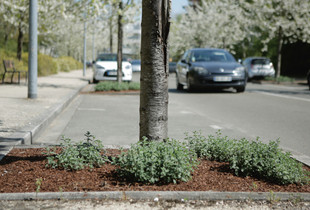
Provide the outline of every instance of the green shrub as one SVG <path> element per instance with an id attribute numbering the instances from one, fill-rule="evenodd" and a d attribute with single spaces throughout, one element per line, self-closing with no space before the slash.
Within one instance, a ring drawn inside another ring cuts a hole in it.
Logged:
<path id="1" fill-rule="evenodd" d="M 61 150 L 58 154 L 56 147 L 52 148 L 53 149 L 47 148 L 46 156 L 48 154 L 47 161 L 48 159 L 47 167 L 58 168 L 68 170 L 80 170 L 87 166 L 91 168 L 100 166 L 105 163 L 105 161 L 101 154 L 101 150 L 104 148 L 100 140 L 95 140 L 95 137 L 88 132 L 84 135 L 86 136 L 86 141 L 73 144 L 71 143 L 71 139 L 66 138 L 62 138 L 63 144 L 62 142 L 60 146 Z"/>
<path id="2" fill-rule="evenodd" d="M 250 142 L 245 139 L 241 139 L 238 143 L 234 152 L 234 153 L 229 160 L 230 164 L 230 168 L 233 169 L 236 175 L 249 176 L 253 176 L 264 179 L 269 180 L 273 182 L 281 184 L 300 183 L 305 183 L 307 178 L 305 172 L 302 167 L 302 164 L 291 158 L 291 154 L 287 152 L 285 154 L 279 147 L 279 141 L 270 141 L 268 145 L 258 141 L 258 140 Z"/>
<path id="3" fill-rule="evenodd" d="M 199 132 L 194 131 L 192 136 L 186 135 L 188 136 L 184 139 L 188 142 L 189 148 L 192 148 L 196 153 L 198 157 L 206 158 L 210 160 L 222 161 L 224 162 L 228 160 L 230 158 L 234 151 L 234 147 L 236 142 L 235 140 L 230 140 L 226 137 L 222 137 L 220 132 L 218 131 L 216 136 L 209 135 L 208 138 L 205 137 Z"/>
<path id="4" fill-rule="evenodd" d="M 229 162 L 230 167 L 236 175 L 247 176 L 252 176 L 271 181 L 275 183 L 284 184 L 296 183 L 303 184 L 309 182 L 309 177 L 303 169 L 301 164 L 291 157 L 291 153 L 284 153 L 279 147 L 279 141 L 272 141 L 267 144 L 262 143 L 258 139 L 255 141 L 249 141 L 245 139 L 237 140 L 230 140 L 221 136 L 220 132 L 218 132 L 216 137 L 210 136 L 207 138 L 203 137 L 200 133 L 194 132 L 192 136 L 187 136 L 186 140 L 187 140 L 189 148 L 193 149 L 199 157 L 225 162 Z"/>
<path id="5" fill-rule="evenodd" d="M 58 72 L 59 71 L 68 72 L 72 70 L 82 69 L 83 67 L 82 63 L 78 61 L 71 57 L 65 56 L 64 56 L 56 59 Z"/>
<path id="6" fill-rule="evenodd" d="M 53 58 L 47 55 L 41 54 L 39 54 L 38 57 L 38 76 L 46 76 L 54 74 L 58 73 L 57 72 L 57 65 Z"/>
<path id="7" fill-rule="evenodd" d="M 191 177 L 191 173 L 198 164 L 195 153 L 188 149 L 185 144 L 177 141 L 168 139 L 164 142 L 153 141 L 149 141 L 145 138 L 137 143 L 132 145 L 130 149 L 126 152 L 122 152 L 120 156 L 116 158 L 114 158 L 112 163 L 119 166 L 118 173 L 122 176 L 128 179 L 133 179 L 136 181 L 147 183 L 176 183 L 179 181 L 188 181 Z"/>
<path id="8" fill-rule="evenodd" d="M 280 82 L 294 82 L 295 80 L 296 79 L 289 77 L 285 76 L 281 76 L 277 78 L 273 77 L 265 77 L 265 80 L 269 81 Z"/>
<path id="9" fill-rule="evenodd" d="M 140 83 L 136 82 L 128 82 L 130 83 L 125 82 L 119 83 L 115 81 L 106 81 L 98 83 L 95 87 L 95 91 L 109 91 L 114 90 L 112 91 L 130 90 L 139 90 L 140 88 Z"/>

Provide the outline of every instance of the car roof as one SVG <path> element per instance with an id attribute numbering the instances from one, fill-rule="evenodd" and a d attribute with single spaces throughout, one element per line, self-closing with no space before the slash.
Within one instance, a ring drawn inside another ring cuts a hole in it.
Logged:
<path id="1" fill-rule="evenodd" d="M 213 50 L 226 51 L 228 50 L 217 48 L 193 48 L 189 50 L 194 51 L 198 51 Z"/>
<path id="2" fill-rule="evenodd" d="M 245 59 L 253 59 L 251 60 L 256 59 L 269 59 L 270 61 L 270 58 L 266 57 L 249 57 Z"/>

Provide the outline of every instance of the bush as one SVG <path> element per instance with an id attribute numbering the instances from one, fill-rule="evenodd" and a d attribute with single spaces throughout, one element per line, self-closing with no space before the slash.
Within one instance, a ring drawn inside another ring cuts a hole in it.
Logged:
<path id="1" fill-rule="evenodd" d="M 128 82 L 130 83 L 125 82 L 119 83 L 115 81 L 106 81 L 98 83 L 95 87 L 95 91 L 109 91 L 114 90 L 112 91 L 130 90 L 139 90 L 140 88 L 140 83 L 136 82 Z"/>
<path id="2" fill-rule="evenodd" d="M 291 158 L 291 154 L 287 152 L 285 154 L 279 147 L 279 141 L 270 141 L 269 144 L 265 144 L 257 140 L 250 142 L 245 139 L 241 139 L 238 143 L 235 149 L 234 153 L 229 160 L 230 164 L 230 168 L 233 169 L 236 175 L 249 176 L 253 176 L 264 179 L 269 180 L 273 182 L 281 184 L 300 183 L 305 183 L 307 178 L 305 172 L 302 167 L 302 164 Z"/>
<path id="3" fill-rule="evenodd" d="M 82 63 L 80 62 L 79 62 L 71 57 L 65 56 L 56 58 L 58 73 L 59 71 L 68 72 L 72 70 L 82 69 L 83 67 Z"/>
<path id="4" fill-rule="evenodd" d="M 245 139 L 237 140 L 230 140 L 226 137 L 222 137 L 219 131 L 217 137 L 211 136 L 207 138 L 203 137 L 200 133 L 194 132 L 193 136 L 187 136 L 186 140 L 187 140 L 189 148 L 192 148 L 197 154 L 200 157 L 223 162 L 229 162 L 230 167 L 236 175 L 247 176 L 253 176 L 281 184 L 297 183 L 302 184 L 310 182 L 305 170 L 303 170 L 302 165 L 292 158 L 290 153 L 284 153 L 279 147 L 279 141 L 272 141 L 267 144 L 262 143 L 258 139 L 255 141 L 249 141 Z"/>
<path id="5" fill-rule="evenodd" d="M 188 136 L 184 139 L 188 142 L 189 148 L 192 148 L 196 153 L 198 157 L 205 158 L 212 160 L 220 161 L 224 162 L 228 160 L 234 152 L 235 140 L 230 140 L 226 138 L 228 137 L 222 137 L 220 132 L 218 130 L 217 135 L 218 136 L 211 136 L 213 135 L 208 136 L 208 140 L 206 137 L 202 136 L 200 132 L 199 132 L 194 131 L 192 136 L 186 135 Z"/>
<path id="6" fill-rule="evenodd" d="M 53 58 L 50 56 L 42 54 L 38 54 L 38 76 L 46 76 L 58 73 L 58 72 L 63 71 L 67 72 L 71 70 L 74 70 L 83 68 L 82 63 L 77 61 L 73 58 L 71 57 L 67 57 Z M 1 60 L 0 71 L 0 75 L 1 77 L 4 72 L 4 68 L 2 62 L 2 60 L 13 60 L 15 65 L 16 70 L 28 71 L 28 54 L 27 52 L 23 52 L 21 61 L 19 61 L 16 57 L 16 56 L 15 52 L 10 51 L 6 51 L 2 49 L 0 49 L 0 56 Z M 24 77 L 24 74 L 20 75 Z"/>
<path id="7" fill-rule="evenodd" d="M 48 155 L 47 160 L 48 160 L 47 167 L 66 169 L 64 170 L 80 170 L 87 166 L 91 168 L 100 166 L 105 163 L 104 159 L 101 155 L 101 151 L 103 148 L 101 141 L 95 139 L 95 137 L 88 132 L 85 134 L 86 138 L 86 142 L 81 142 L 74 144 L 71 143 L 71 139 L 65 138 L 61 139 L 65 142 L 60 144 L 61 151 L 57 154 L 57 148 L 55 147 L 51 149 L 46 147 L 47 151 L 45 154 Z"/>
<path id="8" fill-rule="evenodd" d="M 38 57 L 38 76 L 46 76 L 54 74 L 57 74 L 57 64 L 53 58 L 47 55 L 41 54 L 39 54 Z"/>
<path id="9" fill-rule="evenodd" d="M 265 77 L 265 80 L 269 81 L 280 82 L 294 82 L 295 80 L 296 79 L 285 76 L 281 76 L 277 78 L 273 77 Z"/>
<path id="10" fill-rule="evenodd" d="M 122 176 L 128 179 L 132 178 L 136 181 L 147 183 L 176 183 L 179 181 L 188 181 L 191 177 L 191 173 L 198 164 L 195 153 L 188 149 L 184 143 L 169 139 L 164 142 L 152 141 L 148 141 L 146 138 L 141 141 L 131 146 L 131 148 L 126 152 L 122 152 L 119 157 L 113 159 L 113 164 L 119 166 L 118 172 Z"/>

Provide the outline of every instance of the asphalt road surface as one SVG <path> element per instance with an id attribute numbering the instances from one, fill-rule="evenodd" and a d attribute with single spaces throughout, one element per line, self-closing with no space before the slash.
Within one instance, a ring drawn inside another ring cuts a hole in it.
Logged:
<path id="1" fill-rule="evenodd" d="M 175 85 L 175 75 L 171 74 L 169 80 L 169 123 L 168 130 L 170 138 L 184 140 L 186 131 L 190 136 L 193 131 L 200 131 L 204 136 L 215 135 L 217 131 L 221 130 L 222 135 L 237 139 L 244 138 L 252 140 L 258 138 L 264 142 L 280 139 L 280 145 L 286 150 L 290 151 L 298 158 L 310 164 L 310 92 L 307 86 L 282 86 L 278 85 L 249 83 L 245 93 L 237 93 L 232 89 L 216 92 L 205 91 L 193 93 L 185 91 L 177 91 Z M 52 144 L 59 143 L 61 134 L 75 141 L 84 140 L 84 132 L 89 131 L 106 145 L 129 145 L 138 141 L 139 131 L 139 95 L 108 95 L 80 94 L 70 105 L 34 143 Z M 139 81 L 139 75 L 135 72 L 134 79 Z"/>

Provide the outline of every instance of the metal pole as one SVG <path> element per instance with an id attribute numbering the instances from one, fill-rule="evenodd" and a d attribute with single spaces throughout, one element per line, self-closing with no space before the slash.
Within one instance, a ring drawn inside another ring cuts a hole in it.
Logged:
<path id="1" fill-rule="evenodd" d="M 86 26 L 87 28 L 86 24 L 86 20 L 84 20 L 84 44 L 83 59 L 83 76 L 86 76 Z"/>
<path id="2" fill-rule="evenodd" d="M 95 28 L 94 26 L 92 41 L 92 61 L 95 61 L 96 58 L 94 57 L 96 56 L 95 53 L 95 41 L 96 27 L 96 20 L 95 18 L 94 24 Z"/>
<path id="3" fill-rule="evenodd" d="M 37 72 L 38 68 L 37 56 L 38 58 L 37 49 L 37 0 L 30 0 L 29 9 L 29 46 L 28 67 L 29 78 L 28 83 L 28 98 L 33 99 L 37 98 Z"/>

